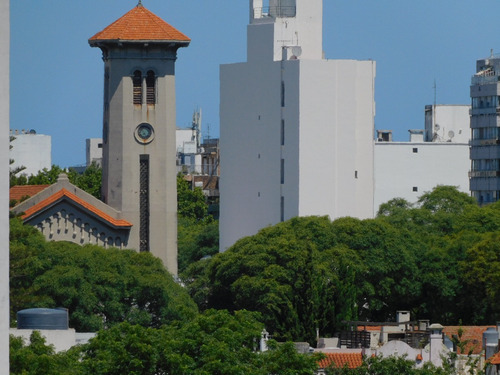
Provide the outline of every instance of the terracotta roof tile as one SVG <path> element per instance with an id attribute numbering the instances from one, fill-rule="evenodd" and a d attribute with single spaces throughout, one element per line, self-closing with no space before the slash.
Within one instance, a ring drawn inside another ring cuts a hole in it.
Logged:
<path id="1" fill-rule="evenodd" d="M 191 39 L 167 23 L 140 4 L 134 8 L 116 21 L 89 39 L 89 42 L 96 41 L 112 41 L 116 40 L 131 41 L 177 41 L 189 43 Z"/>
<path id="2" fill-rule="evenodd" d="M 500 352 L 495 353 L 493 356 L 488 359 L 488 362 L 492 364 L 493 365 L 500 365 Z"/>
<path id="3" fill-rule="evenodd" d="M 26 210 L 22 218 L 24 220 L 32 216 L 47 207 L 61 199 L 65 197 L 84 208 L 93 213 L 102 219 L 115 226 L 120 227 L 130 227 L 133 225 L 131 223 L 125 220 L 117 220 L 100 210 L 99 209 L 63 188 L 48 198 Z"/>
<path id="4" fill-rule="evenodd" d="M 23 198 L 28 197 L 30 197 L 40 192 L 50 186 L 51 185 L 18 185 L 11 187 L 9 191 L 10 200 L 14 200 L 19 201 Z"/>
<path id="5" fill-rule="evenodd" d="M 465 352 L 463 353 L 457 348 L 458 354 L 467 354 L 472 350 L 472 354 L 479 354 L 482 350 L 482 340 L 483 334 L 488 328 L 496 326 L 447 326 L 442 330 L 451 340 L 455 335 L 458 336 L 458 330 L 461 328 L 463 331 L 461 338 L 462 341 L 469 341 L 465 348 Z"/>
<path id="6" fill-rule="evenodd" d="M 324 369 L 332 366 L 333 367 L 342 368 L 346 366 L 350 369 L 357 368 L 362 365 L 362 353 L 324 353 L 326 357 L 324 359 L 320 360 L 318 364 L 320 368 Z"/>

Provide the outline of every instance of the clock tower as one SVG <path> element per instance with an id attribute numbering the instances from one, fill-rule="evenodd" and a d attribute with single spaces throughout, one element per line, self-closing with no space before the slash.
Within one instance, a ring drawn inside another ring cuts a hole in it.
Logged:
<path id="1" fill-rule="evenodd" d="M 177 275 L 177 215 L 175 145 L 176 116 L 175 111 L 175 64 L 178 48 L 189 46 L 190 39 L 148 10 L 140 2 L 137 6 L 109 26 L 89 39 L 90 46 L 100 48 L 103 54 L 104 70 L 103 163 L 102 197 L 104 202 L 121 213 L 122 218 L 132 223 L 127 248 L 150 252 L 161 259 L 172 274 Z"/>

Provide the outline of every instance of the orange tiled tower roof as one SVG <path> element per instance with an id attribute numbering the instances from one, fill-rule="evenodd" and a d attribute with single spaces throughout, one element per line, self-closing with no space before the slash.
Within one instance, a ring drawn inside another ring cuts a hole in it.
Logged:
<path id="1" fill-rule="evenodd" d="M 140 2 L 137 6 L 113 23 L 89 39 L 89 42 L 118 41 L 140 42 L 145 41 L 175 41 L 183 43 L 189 43 L 191 39 L 167 23 L 147 9 Z"/>

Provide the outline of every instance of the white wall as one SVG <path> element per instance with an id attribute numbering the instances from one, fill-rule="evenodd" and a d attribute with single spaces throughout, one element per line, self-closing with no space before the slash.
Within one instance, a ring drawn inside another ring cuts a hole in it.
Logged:
<path id="1" fill-rule="evenodd" d="M 365 218 L 372 218 L 373 194 L 373 143 L 375 106 L 374 95 L 375 61 L 338 60 L 325 60 L 321 61 L 300 61 L 300 145 L 298 150 L 300 154 L 300 194 L 299 215 L 329 215 L 331 219 L 346 216 Z"/>
<path id="2" fill-rule="evenodd" d="M 284 221 L 296 216 L 327 215 L 333 219 L 343 216 L 366 218 L 373 216 L 373 125 L 374 108 L 373 85 L 376 64 L 371 61 L 333 60 L 299 60 L 280 62 L 265 62 L 225 65 L 221 67 L 221 175 L 220 238 L 221 250 L 225 250 L 241 237 L 255 234 L 259 229 L 281 222 L 281 197 L 284 197 Z M 284 81 L 285 107 L 281 108 L 281 85 Z M 284 120 L 285 142 L 281 145 L 281 120 Z M 281 163 L 284 159 L 284 183 L 281 184 Z"/>
<path id="3" fill-rule="evenodd" d="M 470 105 L 429 105 L 425 107 L 425 125 L 426 141 L 443 142 L 466 143 L 469 141 L 471 135 L 470 126 Z"/>
<path id="4" fill-rule="evenodd" d="M 8 180 L 9 156 L 9 76 L 10 26 L 10 17 L 9 0 L 0 0 L 0 50 L 4 52 L 0 56 L 0 162 L 0 170 L 4 178 L 0 179 L 0 288 L 0 374 L 9 374 L 9 338 L 8 334 L 9 326 L 9 241 L 8 200 L 8 192 L 9 184 Z"/>
<path id="5" fill-rule="evenodd" d="M 100 166 L 102 165 L 102 160 L 103 150 L 102 146 L 103 142 L 102 138 L 90 138 L 86 140 L 86 166 L 90 166 L 93 162 Z"/>
<path id="6" fill-rule="evenodd" d="M 457 186 L 459 190 L 465 193 L 469 193 L 469 182 L 468 173 L 470 168 L 469 151 L 469 143 L 441 143 L 427 142 L 421 143 L 399 142 L 375 142 L 375 190 L 374 211 L 376 215 L 379 205 L 397 197 L 401 197 L 412 203 L 416 202 L 423 193 L 430 191 L 439 184 Z M 418 191 L 412 191 L 415 186 Z"/>
<path id="7" fill-rule="evenodd" d="M 16 134 L 16 132 L 11 132 L 11 135 L 16 138 L 11 143 L 12 149 L 10 149 L 10 159 L 14 159 L 14 163 L 11 165 L 11 169 L 21 166 L 27 167 L 19 174 L 23 174 L 28 176 L 35 175 L 44 168 L 51 169 L 51 136 L 38 134 Z"/>

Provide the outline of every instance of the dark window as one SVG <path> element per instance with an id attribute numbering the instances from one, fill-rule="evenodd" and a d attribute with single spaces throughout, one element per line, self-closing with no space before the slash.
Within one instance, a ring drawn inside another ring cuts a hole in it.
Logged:
<path id="1" fill-rule="evenodd" d="M 280 167 L 281 171 L 280 176 L 281 174 L 281 184 L 284 184 L 285 175 L 284 166 L 285 162 L 284 159 L 281 159 L 281 165 Z"/>
<path id="2" fill-rule="evenodd" d="M 281 196 L 280 205 L 280 219 L 282 223 L 284 220 L 284 198 L 285 197 Z"/>
<path id="3" fill-rule="evenodd" d="M 147 72 L 146 82 L 147 92 L 147 104 L 155 104 L 156 102 L 156 87 L 155 89 L 156 80 L 155 73 L 151 70 Z"/>
<path id="4" fill-rule="evenodd" d="M 142 103 L 142 75 L 140 71 L 136 71 L 134 72 L 133 83 L 133 104 L 141 105 Z"/>
<path id="5" fill-rule="evenodd" d="M 149 251 L 149 155 L 140 155 L 140 193 L 139 198 L 140 202 L 140 220 L 139 229 L 140 251 L 145 252 Z"/>
<path id="6" fill-rule="evenodd" d="M 413 153 L 418 153 L 418 148 L 413 148 Z"/>
<path id="7" fill-rule="evenodd" d="M 418 187 L 413 187 L 413 192 L 418 192 Z"/>

